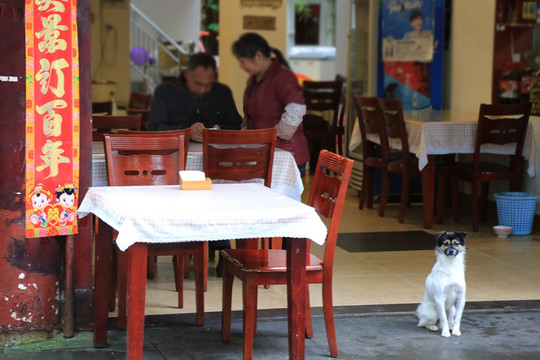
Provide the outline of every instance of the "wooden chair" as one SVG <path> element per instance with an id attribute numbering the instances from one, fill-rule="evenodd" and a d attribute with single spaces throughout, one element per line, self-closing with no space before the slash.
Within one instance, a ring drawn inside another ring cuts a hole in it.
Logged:
<path id="1" fill-rule="evenodd" d="M 119 133 L 128 134 L 152 135 L 165 134 L 183 134 L 186 140 L 184 143 L 184 163 L 187 164 L 187 158 L 189 147 L 189 143 L 191 128 L 185 129 L 170 130 L 156 131 L 146 131 L 124 130 L 120 130 Z M 149 256 L 147 270 L 149 279 L 153 279 L 157 270 L 157 256 Z M 186 256 L 184 259 L 184 278 L 189 278 L 189 261 L 190 257 Z M 204 286 L 205 292 L 207 289 L 207 259 L 205 259 L 203 272 L 204 274 Z M 129 154 L 137 153 L 137 151 L 130 151 Z M 206 242 L 204 244 L 205 248 L 209 247 Z M 144 153 L 149 151 L 143 151 Z"/>
<path id="2" fill-rule="evenodd" d="M 334 152 L 336 151 L 336 141 L 340 106 L 342 98 L 343 84 L 343 80 L 339 79 L 334 81 L 304 81 L 302 90 L 306 105 L 307 111 L 303 118 L 303 122 L 304 132 L 307 139 L 311 158 L 310 163 L 311 170 L 314 170 L 316 166 L 316 160 L 321 149 L 327 149 Z M 331 123 L 325 119 L 325 112 L 331 119 Z"/>
<path id="3" fill-rule="evenodd" d="M 105 150 L 109 182 L 109 186 L 158 185 L 179 185 L 179 170 L 185 169 L 185 139 L 183 133 L 172 133 L 170 134 L 104 134 Z M 173 244 L 148 244 L 148 256 L 171 255 L 175 256 L 175 281 L 178 293 L 178 307 L 183 307 L 183 255 L 193 255 L 195 259 L 196 277 L 196 316 L 198 325 L 202 325 L 204 321 L 204 278 L 202 273 L 205 249 L 203 242 L 184 242 Z M 118 289 L 119 295 L 118 306 L 119 328 L 125 328 L 126 320 L 126 260 L 123 252 L 118 251 Z M 128 301 L 137 301 L 137 299 L 128 299 Z"/>
<path id="4" fill-rule="evenodd" d="M 152 96 L 151 94 L 140 93 L 136 92 L 131 92 L 126 110 L 126 115 L 132 115 L 141 114 L 142 117 L 141 122 L 141 129 L 145 131 L 150 108 Z"/>
<path id="5" fill-rule="evenodd" d="M 379 208 L 379 216 L 384 216 L 388 198 L 390 186 L 390 174 L 395 173 L 402 175 L 402 186 L 399 215 L 398 219 L 399 223 L 403 223 L 405 218 L 406 210 L 409 205 L 410 181 L 412 177 L 417 177 L 421 175 L 418 165 L 418 159 L 409 152 L 408 138 L 403 115 L 402 104 L 400 100 L 382 99 L 378 99 L 382 113 L 384 126 L 382 131 L 386 132 L 381 138 L 381 149 L 383 162 L 386 163 L 386 171 L 382 174 L 381 189 Z M 398 142 L 401 146 L 401 156 L 395 160 L 391 158 L 390 142 Z"/>
<path id="6" fill-rule="evenodd" d="M 477 232 L 479 228 L 479 218 L 485 221 L 489 188 L 489 182 L 499 180 L 509 181 L 510 191 L 522 191 L 523 185 L 523 150 L 531 108 L 531 103 L 524 104 L 502 105 L 481 104 L 480 107 L 473 159 L 472 163 L 458 163 L 448 166 L 440 166 L 438 170 L 439 177 L 438 190 L 437 222 L 442 224 L 444 216 L 445 198 L 447 179 L 452 182 L 452 198 L 453 216 L 455 221 L 459 221 L 459 196 L 458 181 L 463 181 L 471 183 L 471 190 L 473 231 Z M 494 144 L 499 145 L 516 144 L 514 153 L 510 155 L 496 155 L 490 154 L 492 161 L 487 161 L 481 152 L 483 144 Z M 481 207 L 479 210 L 478 192 L 481 188 Z M 507 161 L 494 162 L 493 155 Z"/>
<path id="7" fill-rule="evenodd" d="M 309 199 L 309 205 L 314 207 L 322 216 L 330 219 L 329 229 L 325 245 L 324 259 L 311 254 L 308 258 L 306 268 L 306 280 L 307 284 L 322 283 L 323 310 L 328 341 L 331 357 L 338 356 L 332 301 L 332 277 L 334 257 L 339 225 L 351 172 L 354 161 L 326 150 L 322 150 L 319 156 L 318 162 Z M 253 351 L 253 340 L 256 330 L 257 294 L 257 286 L 268 284 L 286 284 L 286 250 L 262 249 L 230 249 L 221 251 L 224 263 L 223 286 L 222 335 L 222 341 L 230 342 L 232 290 L 234 277 L 239 278 L 243 283 L 244 345 L 243 349 L 244 359 L 251 359 Z M 313 334 L 309 296 L 309 290 L 307 287 L 306 304 L 306 337 L 310 338 Z M 310 253 L 310 243 L 308 239 L 308 253 Z M 332 176 L 327 174 L 337 174 Z"/>
<path id="8" fill-rule="evenodd" d="M 113 109 L 113 102 L 111 101 L 107 101 L 103 102 L 92 102 L 92 114 L 105 115 L 112 115 Z"/>
<path id="9" fill-rule="evenodd" d="M 214 180 L 241 181 L 260 179 L 266 187 L 271 187 L 273 161 L 275 149 L 277 129 L 247 130 L 203 130 L 203 170 L 207 176 Z M 236 242 L 238 246 L 254 248 L 258 246 L 258 239 L 244 239 L 240 242 Z"/>
<path id="10" fill-rule="evenodd" d="M 250 130 L 215 130 L 203 129 L 203 170 L 207 176 L 213 179 L 240 181 L 255 179 L 260 179 L 264 182 L 265 186 L 270 187 L 272 178 L 272 170 L 276 139 L 277 128 L 270 129 Z"/>
<path id="11" fill-rule="evenodd" d="M 141 130 L 141 122 L 142 117 L 139 113 L 138 115 L 127 115 L 123 116 L 109 115 L 92 115 L 92 126 L 93 130 L 92 135 L 92 141 L 103 141 L 104 137 L 103 136 L 104 134 L 113 132 L 117 132 L 121 129 L 134 130 Z"/>
<path id="12" fill-rule="evenodd" d="M 343 143 L 345 131 L 345 118 L 347 110 L 347 105 L 346 101 L 347 89 L 346 76 L 339 74 L 337 74 L 335 79 L 338 81 L 342 81 L 342 92 L 340 101 L 339 112 L 335 126 L 335 150 L 339 155 L 343 155 Z"/>
<path id="13" fill-rule="evenodd" d="M 364 205 L 368 208 L 372 208 L 374 195 L 376 169 L 380 169 L 382 173 L 387 173 L 386 168 L 387 164 L 382 157 L 380 147 L 375 143 L 368 140 L 368 135 L 376 136 L 381 144 L 381 136 L 386 134 L 382 130 L 383 123 L 381 111 L 377 97 L 363 97 L 353 93 L 361 136 L 362 146 L 362 162 L 363 166 L 362 181 L 362 187 L 360 191 L 359 202 L 359 209 L 363 209 Z M 382 174 L 383 178 L 386 174 Z"/>

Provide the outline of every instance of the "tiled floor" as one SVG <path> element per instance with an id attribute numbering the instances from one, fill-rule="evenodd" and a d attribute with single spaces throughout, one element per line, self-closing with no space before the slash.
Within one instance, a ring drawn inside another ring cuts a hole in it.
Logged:
<path id="1" fill-rule="evenodd" d="M 452 224 L 449 208 L 444 225 L 436 225 L 429 233 L 443 230 L 468 232 L 466 262 L 467 301 L 519 300 L 540 299 L 540 240 L 540 232 L 527 236 L 512 236 L 506 239 L 497 238 L 490 227 L 496 224 L 496 216 L 481 224 L 480 232 L 473 233 L 470 217 L 465 211 L 459 224 Z M 433 250 L 408 251 L 357 252 L 353 254 L 337 247 L 334 274 L 334 306 L 358 305 L 420 303 L 423 295 L 425 278 L 430 271 L 435 259 Z M 409 208 L 404 225 L 397 222 L 398 205 L 394 204 L 388 207 L 384 218 L 378 217 L 376 208 L 359 210 L 356 190 L 349 189 L 340 227 L 340 233 L 422 230 L 421 204 L 414 204 Z M 148 282 L 146 314 L 185 313 L 194 312 L 194 289 L 193 276 L 185 282 L 185 304 L 183 309 L 175 309 L 176 299 L 172 275 L 172 263 L 169 258 L 160 258 L 157 278 Z M 259 309 L 286 308 L 286 287 L 273 285 L 270 289 L 260 289 Z M 208 289 L 205 295 L 205 312 L 221 311 L 221 278 L 214 277 L 215 262 L 211 262 Z M 241 287 L 237 280 L 233 293 L 233 310 L 241 310 Z M 313 306 L 321 306 L 320 286 L 311 285 L 311 302 Z M 309 195 L 309 176 L 305 180 L 305 200 Z M 321 248 L 314 245 L 313 252 L 322 252 Z"/>

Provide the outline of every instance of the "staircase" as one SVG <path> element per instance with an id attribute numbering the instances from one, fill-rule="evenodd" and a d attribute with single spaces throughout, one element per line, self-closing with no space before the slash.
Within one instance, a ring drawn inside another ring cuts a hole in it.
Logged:
<path id="1" fill-rule="evenodd" d="M 192 54 L 195 46 L 195 42 L 189 42 L 188 51 L 165 33 L 133 4 L 131 4 L 130 19 L 130 58 L 132 73 L 132 91 L 134 91 L 152 94 L 156 86 L 165 80 L 179 75 L 182 65 L 186 63 L 188 56 Z"/>

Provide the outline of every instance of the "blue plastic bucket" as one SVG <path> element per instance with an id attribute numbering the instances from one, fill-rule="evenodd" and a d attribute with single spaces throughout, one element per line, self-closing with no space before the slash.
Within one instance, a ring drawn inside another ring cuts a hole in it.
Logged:
<path id="1" fill-rule="evenodd" d="M 496 202 L 499 225 L 510 226 L 512 227 L 511 235 L 526 235 L 531 234 L 536 206 L 537 196 L 529 193 L 521 192 L 504 192 L 494 194 Z"/>

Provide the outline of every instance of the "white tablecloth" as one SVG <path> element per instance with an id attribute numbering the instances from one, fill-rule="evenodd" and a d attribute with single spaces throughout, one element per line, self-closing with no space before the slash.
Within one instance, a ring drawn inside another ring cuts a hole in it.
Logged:
<path id="1" fill-rule="evenodd" d="M 248 183 L 239 184 L 213 184 L 212 190 L 181 190 L 179 186 L 131 186 L 93 187 L 89 189 L 78 209 L 79 217 L 84 217 L 89 213 L 93 213 L 119 232 L 116 242 L 120 249 L 125 250 L 135 242 L 172 242 L 217 240 L 268 237 L 281 237 L 308 238 L 319 244 L 324 244 L 327 228 L 313 208 L 274 191 L 260 184 Z"/>
<path id="2" fill-rule="evenodd" d="M 473 154 L 478 118 L 478 113 L 467 111 L 446 110 L 438 111 L 424 111 L 404 111 L 406 128 L 408 133 L 409 149 L 419 160 L 419 169 L 423 170 L 428 161 L 427 155 L 458 154 Z M 529 123 L 523 151 L 523 156 L 528 162 L 527 172 L 530 177 L 535 177 L 536 155 L 536 146 L 533 125 Z M 491 144 L 487 144 L 480 149 L 483 153 L 506 154 L 513 154 L 515 147 L 507 145 L 503 146 Z M 359 127 L 355 125 L 357 136 L 353 136 L 351 143 L 357 146 L 361 143 L 359 139 Z M 380 143 L 378 136 L 369 135 L 368 139 L 373 142 Z M 393 142 L 389 145 L 395 149 L 400 149 L 402 145 L 398 142 Z"/>
<path id="3" fill-rule="evenodd" d="M 301 201 L 301 195 L 304 189 L 300 173 L 293 156 L 290 152 L 280 149 L 276 149 L 274 156 L 274 160 L 272 172 L 272 179 L 271 188 L 285 195 L 297 200 Z M 103 150 L 103 144 L 99 142 L 93 142 L 92 169 L 92 186 L 108 186 L 104 151 Z M 186 166 L 186 170 L 192 170 L 203 171 L 202 144 L 198 143 L 191 143 L 189 149 Z"/>

